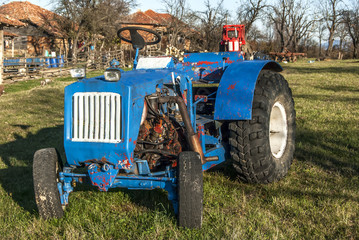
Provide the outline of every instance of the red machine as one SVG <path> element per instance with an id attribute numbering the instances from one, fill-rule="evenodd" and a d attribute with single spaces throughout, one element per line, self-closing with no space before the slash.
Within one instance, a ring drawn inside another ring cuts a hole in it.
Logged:
<path id="1" fill-rule="evenodd" d="M 222 40 L 220 44 L 220 51 L 227 51 L 231 52 L 236 51 L 242 51 L 241 46 L 245 44 L 245 26 L 243 25 L 224 25 L 223 28 L 222 36 Z"/>

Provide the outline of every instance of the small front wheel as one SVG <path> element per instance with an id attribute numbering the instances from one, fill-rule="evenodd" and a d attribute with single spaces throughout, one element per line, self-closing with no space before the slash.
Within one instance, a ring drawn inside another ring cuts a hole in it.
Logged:
<path id="1" fill-rule="evenodd" d="M 183 227 L 192 228 L 201 228 L 202 223 L 203 207 L 203 178 L 202 165 L 199 153 L 189 151 L 185 151 L 180 153 L 178 159 L 178 169 L 177 173 L 178 187 L 178 220 L 179 226 Z"/>
<path id="2" fill-rule="evenodd" d="M 63 217 L 64 213 L 61 202 L 60 198 L 60 194 L 58 189 L 57 184 L 59 180 L 58 175 L 61 170 L 62 166 L 59 160 L 57 152 L 54 148 L 47 148 L 36 151 L 33 161 L 33 178 L 35 197 L 36 202 L 39 212 L 40 216 L 45 219 L 55 218 L 59 218 Z"/>

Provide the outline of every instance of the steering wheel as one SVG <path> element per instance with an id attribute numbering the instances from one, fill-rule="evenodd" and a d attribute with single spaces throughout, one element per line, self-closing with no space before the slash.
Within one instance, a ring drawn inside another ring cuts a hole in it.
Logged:
<path id="1" fill-rule="evenodd" d="M 144 45 L 153 45 L 158 43 L 161 41 L 161 37 L 160 34 L 150 29 L 141 27 L 123 27 L 125 28 L 120 28 L 117 33 L 118 37 L 122 40 L 124 41 L 132 44 L 134 49 L 142 49 L 146 46 Z M 153 34 L 157 39 L 154 41 L 150 42 L 146 42 L 142 36 L 138 33 L 139 30 Z M 132 39 L 128 39 L 122 36 L 121 33 L 127 30 L 129 30 L 131 38 Z"/>

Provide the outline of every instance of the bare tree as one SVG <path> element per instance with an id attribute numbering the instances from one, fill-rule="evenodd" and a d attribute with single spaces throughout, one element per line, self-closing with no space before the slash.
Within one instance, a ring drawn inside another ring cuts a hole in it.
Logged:
<path id="1" fill-rule="evenodd" d="M 318 28 L 318 34 L 319 42 L 319 46 L 318 57 L 321 57 L 322 53 L 322 42 L 324 35 L 324 34 L 326 27 L 324 26 L 322 26 L 322 22 L 321 21 L 317 21 L 315 26 Z"/>
<path id="2" fill-rule="evenodd" d="M 358 58 L 359 56 L 359 3 L 356 3 L 352 5 L 351 10 L 344 10 L 342 13 L 342 18 L 350 37 L 352 41 L 353 47 L 353 58 Z"/>
<path id="3" fill-rule="evenodd" d="M 272 23 L 277 34 L 279 38 L 281 51 L 284 51 L 285 49 L 290 47 L 293 51 L 297 51 L 299 42 L 306 36 L 311 29 L 313 25 L 314 21 L 310 13 L 309 9 L 309 5 L 305 2 L 293 0 L 279 0 L 276 5 L 271 5 L 268 10 L 268 14 L 269 18 Z"/>
<path id="4" fill-rule="evenodd" d="M 58 21 L 62 24 L 62 29 L 66 31 L 70 48 L 69 51 L 71 53 L 73 61 L 76 61 L 78 52 L 91 44 L 95 44 L 100 37 L 106 40 L 112 41 L 116 33 L 116 27 L 114 23 L 121 17 L 129 13 L 130 7 L 134 5 L 134 0 L 57 0 L 57 7 L 56 11 L 62 16 Z M 86 42 L 79 48 L 77 47 L 80 40 Z"/>
<path id="5" fill-rule="evenodd" d="M 311 31 L 315 20 L 310 14 L 309 4 L 307 2 L 303 1 L 298 1 L 300 2 L 293 1 L 293 2 L 290 6 L 293 8 L 290 10 L 291 14 L 289 16 L 289 25 L 286 30 L 289 37 L 289 42 L 292 46 L 292 50 L 296 52 L 298 51 L 298 45 L 302 39 L 306 37 Z"/>
<path id="6" fill-rule="evenodd" d="M 286 29 L 288 28 L 289 24 L 290 17 L 291 11 L 291 2 L 293 2 L 293 0 L 279 0 L 277 4 L 275 5 L 271 5 L 269 9 L 268 10 L 268 16 L 273 25 L 275 30 L 278 35 L 280 43 L 280 51 L 284 51 L 285 49 L 288 45 L 288 39 L 286 35 Z"/>
<path id="7" fill-rule="evenodd" d="M 338 58 L 340 60 L 342 60 L 343 56 L 343 46 L 345 39 L 348 35 L 348 31 L 347 31 L 345 23 L 344 24 L 343 20 L 338 24 L 337 29 L 335 36 L 339 38 Z"/>
<path id="8" fill-rule="evenodd" d="M 240 6 L 237 11 L 237 17 L 240 23 L 245 25 L 246 32 L 249 34 L 255 21 L 259 19 L 267 6 L 266 4 L 266 0 L 241 0 L 239 4 Z"/>
<path id="9" fill-rule="evenodd" d="M 175 47 L 179 49 L 183 49 L 188 47 L 187 40 L 192 38 L 193 30 L 188 23 L 193 17 L 193 16 L 187 5 L 186 0 L 162 0 L 162 2 L 165 7 L 166 12 L 171 15 L 171 20 L 168 24 L 167 29 L 167 34 L 170 36 L 168 40 L 168 44 Z"/>
<path id="10" fill-rule="evenodd" d="M 321 5 L 322 18 L 325 23 L 327 29 L 329 33 L 328 38 L 328 47 L 326 52 L 326 56 L 330 56 L 332 52 L 335 34 L 338 25 L 340 21 L 340 15 L 339 4 L 342 0 L 322 0 L 324 1 L 320 1 Z"/>
<path id="11" fill-rule="evenodd" d="M 226 20 L 229 16 L 229 12 L 223 8 L 223 0 L 218 2 L 215 7 L 211 5 L 210 0 L 205 1 L 204 11 L 199 11 L 195 13 L 196 18 L 200 21 L 200 25 L 199 30 L 203 34 L 204 38 L 204 45 L 206 50 L 211 51 L 218 51 L 219 43 L 221 39 L 222 26 L 226 23 Z"/>
<path id="12" fill-rule="evenodd" d="M 251 54 L 253 52 L 252 48 L 247 40 L 247 39 L 256 40 L 257 40 L 258 35 L 261 35 L 258 28 L 254 25 L 254 22 L 261 18 L 261 16 L 267 6 L 266 5 L 266 0 L 241 0 L 239 6 L 240 4 L 240 6 L 237 11 L 237 18 L 240 23 L 245 25 L 246 34 L 245 35 L 245 40 L 246 44 L 244 47 L 244 51 Z"/>

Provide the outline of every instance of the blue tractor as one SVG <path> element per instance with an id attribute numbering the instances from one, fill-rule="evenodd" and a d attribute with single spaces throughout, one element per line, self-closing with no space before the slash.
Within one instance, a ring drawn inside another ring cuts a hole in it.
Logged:
<path id="1" fill-rule="evenodd" d="M 161 35 L 149 29 L 137 27 L 128 27 L 119 29 L 118 34 L 121 39 L 131 43 L 136 51 L 133 70 L 125 72 L 118 68 L 108 68 L 101 77 L 86 78 L 85 69 L 74 69 L 71 74 L 79 80 L 65 88 L 64 141 L 66 161 L 61 160 L 56 149 L 52 148 L 38 150 L 34 155 L 33 166 L 33 176 L 35 196 L 40 216 L 45 219 L 62 217 L 76 183 L 89 182 L 101 191 L 107 191 L 112 188 L 122 188 L 142 190 L 165 189 L 172 204 L 180 227 L 201 228 L 203 207 L 203 172 L 225 161 L 230 160 L 240 179 L 252 183 L 269 183 L 280 179 L 286 175 L 292 162 L 295 142 L 295 112 L 292 94 L 287 82 L 279 73 L 283 69 L 276 62 L 263 60 L 245 61 L 239 52 L 204 53 L 185 54 L 182 63 L 169 56 L 157 57 L 139 57 L 138 52 L 147 45 L 159 43 Z M 142 32 L 154 35 L 154 42 L 145 42 Z M 123 37 L 125 31 L 130 32 Z"/>

